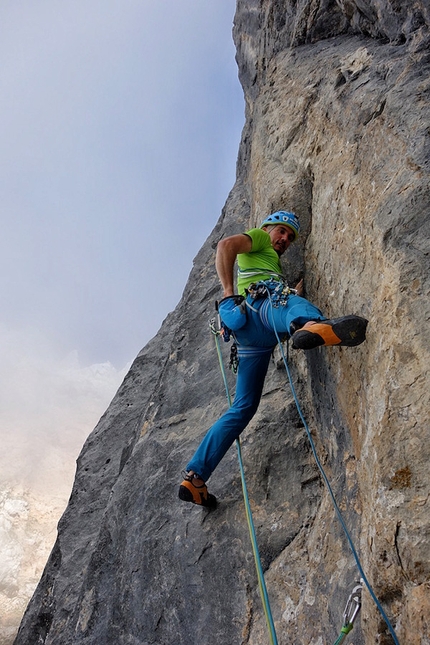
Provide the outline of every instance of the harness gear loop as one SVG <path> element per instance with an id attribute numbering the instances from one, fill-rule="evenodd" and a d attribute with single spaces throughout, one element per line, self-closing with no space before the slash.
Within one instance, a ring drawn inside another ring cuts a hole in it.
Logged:
<path id="1" fill-rule="evenodd" d="M 269 297 L 273 306 L 276 307 L 281 306 L 285 306 L 289 295 L 297 295 L 297 290 L 290 287 L 285 280 L 279 280 L 270 279 L 250 284 L 246 290 L 246 292 L 252 299 L 256 300 Z"/>

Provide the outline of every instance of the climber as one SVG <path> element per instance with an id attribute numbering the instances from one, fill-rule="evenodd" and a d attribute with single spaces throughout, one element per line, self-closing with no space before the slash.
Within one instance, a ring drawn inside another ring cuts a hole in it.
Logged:
<path id="1" fill-rule="evenodd" d="M 278 211 L 266 217 L 259 228 L 225 238 L 218 243 L 216 258 L 216 268 L 223 290 L 223 298 L 219 304 L 219 312 L 223 326 L 228 328 L 235 338 L 239 361 L 235 397 L 232 405 L 207 432 L 191 461 L 187 464 L 179 490 L 179 499 L 214 509 L 217 503 L 215 496 L 208 492 L 206 482 L 229 448 L 249 423 L 258 408 L 271 355 L 280 338 L 291 337 L 293 349 L 307 350 L 321 346 L 357 346 L 365 340 L 367 320 L 361 317 L 352 315 L 328 320 L 317 307 L 302 297 L 303 281 L 299 282 L 294 290 L 289 289 L 282 275 L 280 257 L 297 238 L 301 229 L 296 214 L 285 211 Z M 239 294 L 235 296 L 233 275 L 236 258 L 238 266 L 237 286 Z"/>

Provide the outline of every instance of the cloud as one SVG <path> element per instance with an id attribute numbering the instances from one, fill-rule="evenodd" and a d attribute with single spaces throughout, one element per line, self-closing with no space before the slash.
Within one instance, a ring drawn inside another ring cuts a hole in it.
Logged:
<path id="1" fill-rule="evenodd" d="M 13 643 L 21 617 L 41 575 L 45 563 L 56 537 L 56 523 L 64 507 L 62 500 L 54 495 L 31 494 L 28 490 L 13 488 L 1 488 L 0 493 L 0 598 L 0 642 L 6 645 Z"/>
<path id="2" fill-rule="evenodd" d="M 0 455 L 0 603 L 2 610 L 0 617 L 0 642 L 12 642 L 22 614 L 37 583 L 56 536 L 56 525 L 69 497 L 75 472 L 75 461 L 86 438 L 105 410 L 128 370 L 129 364 L 118 370 L 109 363 L 81 365 L 76 350 L 65 356 L 43 333 L 30 328 L 10 330 L 0 324 L 0 379 L 2 383 L 0 398 L 0 433 L 2 448 Z"/>
<path id="3" fill-rule="evenodd" d="M 29 330 L 7 330 L 3 326 L 0 330 L 0 351 L 2 358 L 0 365 L 0 379 L 3 384 L 0 401 L 0 422 L 2 445 L 0 460 L 0 481 L 38 491 L 56 490 L 56 495 L 66 496 L 70 490 L 74 472 L 75 460 L 85 439 L 96 424 L 111 400 L 127 372 L 129 364 L 118 370 L 109 363 L 80 366 L 77 351 L 63 357 L 43 334 Z"/>

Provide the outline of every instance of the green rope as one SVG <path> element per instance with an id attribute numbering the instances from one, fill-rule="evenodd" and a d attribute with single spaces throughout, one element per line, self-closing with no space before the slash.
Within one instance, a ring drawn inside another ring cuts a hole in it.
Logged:
<path id="1" fill-rule="evenodd" d="M 269 634 L 270 645 L 278 645 L 277 638 L 272 615 L 260 557 L 254 524 L 247 489 L 243 465 L 240 440 L 236 439 L 236 444 L 241 477 L 242 488 L 245 506 L 246 515 L 257 574 L 259 588 Z M 214 334 L 218 357 L 229 407 L 231 407 L 231 400 L 220 347 L 218 333 L 211 327 L 212 333 Z"/>
<path id="2" fill-rule="evenodd" d="M 348 634 L 352 631 L 353 627 L 353 623 L 348 623 L 342 627 L 341 632 L 339 636 L 335 642 L 334 645 L 339 645 L 342 643 L 346 636 Z"/>

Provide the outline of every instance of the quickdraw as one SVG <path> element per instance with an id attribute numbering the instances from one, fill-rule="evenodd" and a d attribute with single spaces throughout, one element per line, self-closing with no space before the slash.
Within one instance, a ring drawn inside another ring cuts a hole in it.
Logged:
<path id="1" fill-rule="evenodd" d="M 361 608 L 361 604 L 362 584 L 358 583 L 354 588 L 349 597 L 345 608 L 343 617 L 344 621 L 344 626 L 348 625 L 352 626 Z"/>
<path id="2" fill-rule="evenodd" d="M 222 322 L 218 313 L 216 318 L 211 318 L 209 325 L 212 332 L 215 336 L 221 335 L 224 341 L 225 342 L 230 342 L 232 333 L 230 329 Z M 238 369 L 239 361 L 237 346 L 235 342 L 233 342 L 230 351 L 229 363 L 228 367 L 236 374 Z M 218 312 L 218 303 L 216 303 L 216 309 Z"/>
<path id="3" fill-rule="evenodd" d="M 233 372 L 235 374 L 237 373 L 239 362 L 237 347 L 236 343 L 234 342 L 231 347 L 230 352 L 229 367 Z"/>
<path id="4" fill-rule="evenodd" d="M 270 296 L 272 306 L 275 307 L 285 306 L 290 295 L 297 295 L 296 289 L 291 289 L 285 281 L 273 280 L 268 280 L 250 284 L 246 291 L 251 298 L 256 300 Z"/>
<path id="5" fill-rule="evenodd" d="M 353 589 L 346 604 L 343 616 L 343 625 L 339 636 L 333 645 L 340 645 L 348 634 L 352 631 L 355 620 L 361 608 L 361 602 L 362 584 L 358 583 Z"/>

